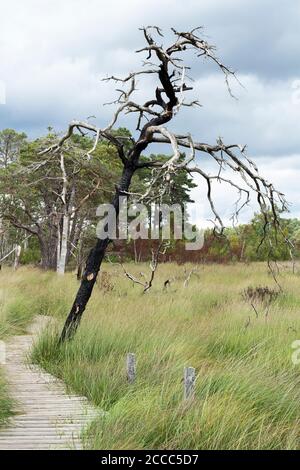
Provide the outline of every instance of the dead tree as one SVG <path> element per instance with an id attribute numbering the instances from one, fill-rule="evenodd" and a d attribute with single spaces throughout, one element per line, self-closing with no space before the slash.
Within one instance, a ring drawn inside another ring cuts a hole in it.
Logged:
<path id="1" fill-rule="evenodd" d="M 150 275 L 148 280 L 143 273 L 140 273 L 140 277 L 145 279 L 143 281 L 134 276 L 126 270 L 125 266 L 121 263 L 120 263 L 126 277 L 134 283 L 139 285 L 143 287 L 143 293 L 148 292 L 152 287 L 156 271 L 158 267 L 160 255 L 164 255 L 168 247 L 168 243 L 164 245 L 162 241 L 156 249 L 151 249 Z"/>
<path id="2" fill-rule="evenodd" d="M 95 134 L 94 146 L 87 152 L 87 158 L 91 158 L 94 151 L 101 140 L 106 140 L 116 147 L 123 166 L 122 175 L 112 200 L 117 216 L 119 212 L 119 195 L 130 195 L 130 185 L 134 173 L 141 168 L 150 167 L 153 171 L 153 184 L 161 181 L 166 188 L 175 172 L 183 169 L 190 174 L 200 174 L 207 186 L 207 199 L 214 217 L 215 226 L 223 230 L 223 223 L 213 201 L 213 182 L 220 182 L 232 187 L 239 193 L 234 216 L 237 217 L 242 208 L 250 201 L 250 192 L 255 194 L 261 211 L 264 217 L 266 227 L 270 224 L 278 225 L 278 210 L 286 210 L 286 203 L 283 194 L 275 190 L 272 184 L 259 174 L 257 167 L 246 155 L 245 147 L 234 143 L 226 145 L 220 137 L 215 144 L 211 144 L 194 141 L 189 133 L 175 134 L 165 126 L 184 106 L 199 106 L 198 100 L 185 101 L 186 92 L 193 89 L 188 73 L 189 68 L 183 61 L 182 56 L 191 53 L 213 62 L 223 74 L 230 94 L 230 78 L 235 78 L 234 72 L 221 62 L 216 55 L 215 48 L 201 37 L 201 27 L 187 32 L 180 32 L 173 29 L 174 42 L 168 46 L 159 45 L 163 39 L 162 31 L 155 26 L 141 28 L 145 41 L 145 46 L 136 52 L 146 53 L 146 58 L 141 69 L 123 78 L 112 76 L 105 79 L 121 84 L 122 88 L 117 91 L 121 94 L 114 103 L 118 106 L 109 125 L 102 129 L 88 122 L 72 121 L 59 143 L 44 151 L 60 152 L 65 143 L 76 131 L 81 133 L 90 132 Z M 79 324 L 94 287 L 100 267 L 110 240 L 107 238 L 98 240 L 88 256 L 81 284 L 61 334 L 61 342 L 73 336 Z M 136 140 L 130 138 L 126 142 L 113 131 L 121 113 L 136 113 L 138 136 Z M 149 74 L 157 79 L 157 86 L 152 97 L 144 103 L 136 103 L 133 98 L 136 90 L 136 79 Z M 140 157 L 147 147 L 158 143 L 170 144 L 173 154 L 167 162 L 158 160 L 141 161 Z M 217 171 L 215 175 L 206 174 L 196 161 L 197 152 L 208 154 L 217 163 Z M 182 161 L 180 150 L 189 149 L 189 155 Z M 151 184 L 146 193 L 139 198 L 144 201 L 150 194 Z M 154 36 L 158 36 L 159 42 L 155 41 Z M 223 169 L 228 170 L 225 176 Z M 226 176 L 229 171 L 232 176 Z M 239 179 L 240 184 L 235 181 Z"/>

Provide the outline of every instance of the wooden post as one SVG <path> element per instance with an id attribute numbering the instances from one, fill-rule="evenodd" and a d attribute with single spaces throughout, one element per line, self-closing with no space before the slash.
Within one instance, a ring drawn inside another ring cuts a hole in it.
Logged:
<path id="1" fill-rule="evenodd" d="M 194 398 L 195 386 L 196 377 L 195 374 L 195 368 L 191 367 L 185 367 L 184 370 L 184 400 L 192 399 Z"/>
<path id="2" fill-rule="evenodd" d="M 136 357 L 134 353 L 128 353 L 127 356 L 127 379 L 129 383 L 134 383 L 136 378 Z"/>

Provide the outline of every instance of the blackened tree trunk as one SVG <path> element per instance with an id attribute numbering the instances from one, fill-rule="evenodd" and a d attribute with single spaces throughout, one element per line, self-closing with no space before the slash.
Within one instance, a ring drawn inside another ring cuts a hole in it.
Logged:
<path id="1" fill-rule="evenodd" d="M 101 264 L 105 255 L 106 250 L 111 240 L 107 238 L 105 239 L 98 239 L 95 246 L 91 250 L 88 256 L 84 272 L 81 280 L 81 284 L 70 312 L 67 318 L 62 331 L 60 339 L 60 343 L 73 336 L 76 331 L 81 319 L 83 313 L 89 300 L 93 290 Z M 119 196 L 123 193 L 128 191 L 135 168 L 129 165 L 124 168 L 120 183 L 117 189 L 112 203 L 118 217 L 119 211 Z"/>
<path id="2" fill-rule="evenodd" d="M 160 49 L 156 48 L 156 54 L 161 64 L 156 72 L 162 87 L 156 89 L 156 99 L 146 103 L 146 107 L 156 105 L 162 109 L 161 113 L 152 113 L 155 117 L 150 118 L 146 124 L 142 127 L 138 140 L 132 146 L 125 156 L 123 146 L 117 138 L 105 131 L 105 135 L 111 142 L 117 146 L 118 152 L 123 164 L 123 170 L 119 186 L 118 186 L 112 203 L 118 217 L 119 211 L 119 196 L 128 193 L 132 177 L 138 168 L 141 153 L 146 149 L 151 141 L 156 128 L 166 123 L 172 119 L 173 115 L 173 109 L 178 103 L 178 99 L 176 95 L 181 89 L 172 80 L 174 77 L 174 73 L 169 73 L 168 69 L 169 63 L 168 56 Z M 78 291 L 70 312 L 67 318 L 60 337 L 60 343 L 72 337 L 77 329 L 90 297 L 97 278 L 98 273 L 108 245 L 110 241 L 108 238 L 104 240 L 98 239 L 95 246 L 89 253 L 80 287 Z M 148 34 L 147 29 L 144 29 L 144 35 L 149 46 L 152 47 L 154 43 L 152 37 Z M 134 80 L 132 84 L 130 91 L 125 95 L 127 100 L 134 89 Z M 69 130 L 65 138 L 70 136 L 74 128 L 74 124 Z M 115 114 L 115 121 L 119 112 L 125 107 L 126 102 L 121 105 L 120 111 Z M 167 97 L 167 103 L 162 97 L 162 92 Z M 139 119 L 137 129 L 139 129 L 140 123 Z M 62 142 L 66 139 L 62 138 Z"/>

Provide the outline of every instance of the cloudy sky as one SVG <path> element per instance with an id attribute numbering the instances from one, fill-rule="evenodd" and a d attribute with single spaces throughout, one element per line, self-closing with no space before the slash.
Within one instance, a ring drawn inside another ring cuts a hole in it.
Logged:
<path id="1" fill-rule="evenodd" d="M 222 136 L 225 142 L 247 144 L 249 154 L 253 157 L 268 180 L 273 181 L 284 192 L 291 203 L 291 215 L 300 217 L 300 70 L 299 66 L 300 48 L 300 0 L 277 2 L 268 0 L 153 0 L 149 3 L 136 0 L 84 1 L 74 0 L 0 0 L 0 103 L 5 92 L 6 104 L 0 104 L 0 129 L 9 127 L 25 131 L 31 139 L 44 132 L 49 124 L 58 130 L 64 130 L 68 121 L 94 115 L 99 126 L 108 122 L 112 109 L 101 105 L 113 98 L 113 90 L 100 80 L 109 74 L 122 75 L 139 67 L 141 57 L 133 52 L 144 45 L 139 26 L 157 24 L 165 30 L 168 39 L 170 26 L 180 30 L 187 30 L 199 25 L 204 25 L 207 39 L 218 46 L 218 56 L 236 71 L 243 87 L 232 85 L 239 100 L 234 100 L 228 95 L 221 72 L 207 63 L 190 58 L 194 82 L 194 95 L 204 107 L 193 110 L 186 109 L 174 120 L 173 128 L 183 133 L 189 131 L 196 140 L 214 143 L 218 136 Z M 226 220 L 232 211 L 232 199 L 230 194 L 224 195 L 224 188 L 217 187 L 216 191 L 219 207 Z M 205 203 L 202 185 L 194 193 L 201 212 L 197 217 L 202 220 L 211 217 Z M 148 98 L 151 83 L 139 82 L 139 94 Z M 122 125 L 131 124 L 123 120 Z"/>

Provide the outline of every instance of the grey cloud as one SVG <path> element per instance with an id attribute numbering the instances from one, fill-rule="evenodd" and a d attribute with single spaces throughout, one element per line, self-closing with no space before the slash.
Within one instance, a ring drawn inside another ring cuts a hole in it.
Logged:
<path id="1" fill-rule="evenodd" d="M 96 113 L 100 119 L 106 112 L 100 109 L 100 105 L 105 99 L 107 92 L 100 82 L 100 77 L 110 73 L 125 73 L 140 64 L 141 58 L 133 51 L 143 43 L 142 33 L 137 30 L 139 26 L 150 23 L 159 24 L 164 28 L 168 39 L 169 29 L 172 25 L 179 29 L 189 28 L 203 23 L 211 40 L 218 45 L 220 56 L 242 75 L 254 75 L 263 81 L 285 81 L 287 87 L 292 79 L 297 77 L 297 61 L 300 45 L 298 27 L 300 16 L 300 5 L 293 0 L 275 6 L 272 0 L 213 0 L 201 2 L 193 0 L 175 3 L 169 0 L 153 0 L 150 8 L 141 8 L 140 2 L 133 0 L 129 3 L 116 0 L 105 2 L 90 0 L 88 4 L 75 0 L 56 0 L 40 2 L 33 0 L 21 3 L 14 0 L 1 4 L 0 35 L 1 78 L 7 82 L 8 100 L 6 108 L 0 107 L 0 126 L 19 124 L 22 120 L 29 133 L 36 134 L 36 127 L 30 132 L 29 122 L 39 122 L 42 128 L 50 122 L 58 127 L 71 118 Z M 195 79 L 204 79 L 215 73 L 215 68 L 191 57 L 190 61 L 194 68 L 192 73 Z M 218 130 L 218 115 L 229 113 L 225 108 L 218 113 L 209 110 L 211 120 L 215 119 L 215 126 Z M 219 95 L 219 90 L 209 90 L 209 96 Z M 232 104 L 223 100 L 222 106 L 232 109 Z M 213 127 L 209 121 L 209 130 Z"/>

